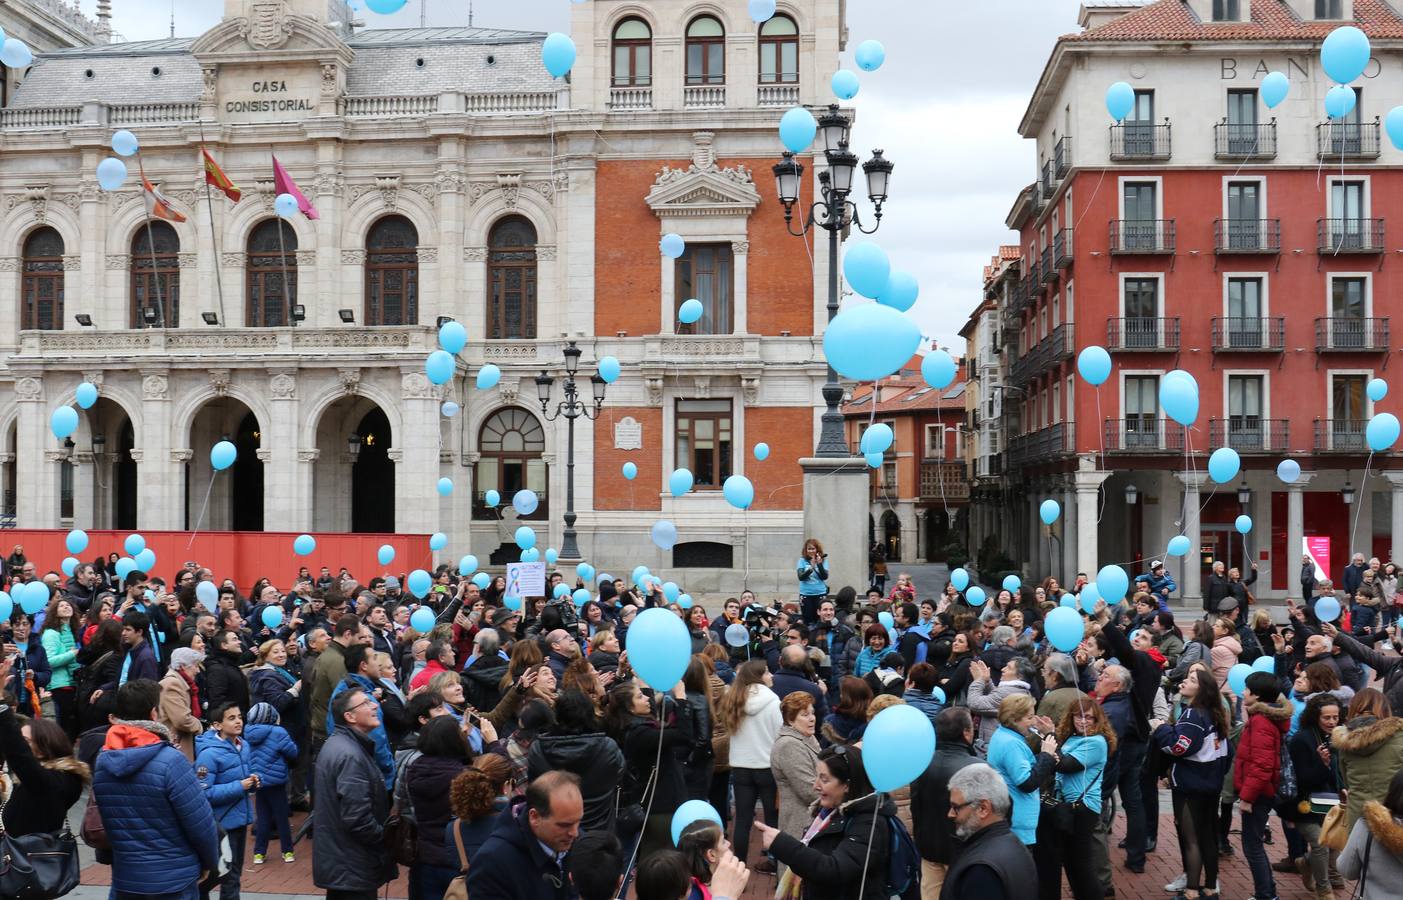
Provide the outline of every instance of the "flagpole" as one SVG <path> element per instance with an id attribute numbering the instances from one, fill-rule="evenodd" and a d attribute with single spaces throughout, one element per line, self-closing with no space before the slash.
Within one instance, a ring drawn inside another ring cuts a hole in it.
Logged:
<path id="1" fill-rule="evenodd" d="M 212 198 L 206 165 L 205 156 L 206 151 L 202 119 L 199 124 L 201 140 L 201 170 L 206 172 L 205 185 L 208 217 L 210 222 L 212 246 L 214 254 L 214 272 L 216 280 L 219 308 L 220 322 L 221 326 L 227 327 L 227 319 L 225 313 L 224 296 L 222 288 L 221 257 L 218 249 L 216 228 L 212 204 Z"/>
<path id="2" fill-rule="evenodd" d="M 283 231 L 285 220 L 278 216 L 278 232 L 282 273 L 284 278 L 283 291 L 287 318 L 287 322 L 294 327 L 296 323 L 292 316 L 293 299 L 291 293 L 291 285 L 288 274 Z"/>
<path id="3" fill-rule="evenodd" d="M 142 178 L 143 200 L 142 206 L 144 216 L 152 267 L 152 280 L 156 295 L 161 327 L 166 328 L 171 327 L 166 319 L 166 314 L 160 284 L 160 278 L 154 250 L 154 238 L 149 207 L 146 196 L 146 185 L 149 184 L 144 173 L 144 167 L 138 155 L 139 170 Z"/>

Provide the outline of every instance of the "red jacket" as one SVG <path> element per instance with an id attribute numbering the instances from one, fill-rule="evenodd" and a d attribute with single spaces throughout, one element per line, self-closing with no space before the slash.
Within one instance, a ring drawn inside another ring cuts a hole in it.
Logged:
<path id="1" fill-rule="evenodd" d="M 1276 704 L 1254 703 L 1247 710 L 1249 718 L 1240 738 L 1234 761 L 1234 786 L 1241 800 L 1247 804 L 1274 798 L 1280 782 L 1280 758 L 1282 743 L 1289 728 L 1292 710 L 1290 702 L 1283 699 Z"/>
<path id="2" fill-rule="evenodd" d="M 426 687 L 431 679 L 437 674 L 449 670 L 436 659 L 432 659 L 427 661 L 425 668 L 420 670 L 411 680 L 410 685 L 410 690 L 416 690 L 422 687 Z"/>

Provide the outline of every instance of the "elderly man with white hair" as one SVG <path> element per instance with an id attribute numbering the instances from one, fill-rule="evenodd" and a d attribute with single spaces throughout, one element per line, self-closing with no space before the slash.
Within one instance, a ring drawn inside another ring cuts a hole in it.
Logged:
<path id="1" fill-rule="evenodd" d="M 1031 854 L 1021 840 L 1012 833 L 1008 820 L 1012 800 L 1001 775 L 987 764 L 977 763 L 958 770 L 949 778 L 950 816 L 954 821 L 955 836 L 964 843 L 947 873 L 940 895 L 941 900 L 977 897 L 981 900 L 1010 900 L 1017 896 L 1026 896 L 1037 882 L 1036 868 Z"/>
<path id="2" fill-rule="evenodd" d="M 174 744 L 193 762 L 195 738 L 203 732 L 201 703 L 196 678 L 205 657 L 203 652 L 186 647 L 173 650 L 170 668 L 160 682 L 160 697 L 158 707 L 158 721 L 170 730 Z"/>

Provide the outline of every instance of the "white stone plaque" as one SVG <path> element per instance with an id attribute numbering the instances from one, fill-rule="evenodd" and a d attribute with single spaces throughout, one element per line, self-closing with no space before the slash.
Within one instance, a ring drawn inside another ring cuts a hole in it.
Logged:
<path id="1" fill-rule="evenodd" d="M 626 417 L 615 423 L 614 432 L 615 449 L 622 450 L 639 450 L 643 448 L 641 424 L 631 417 Z"/>

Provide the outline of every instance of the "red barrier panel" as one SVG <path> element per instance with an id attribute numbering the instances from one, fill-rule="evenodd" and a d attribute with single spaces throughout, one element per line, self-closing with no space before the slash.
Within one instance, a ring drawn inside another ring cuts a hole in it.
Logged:
<path id="1" fill-rule="evenodd" d="M 433 570 L 433 554 L 429 549 L 429 535 L 381 534 L 312 533 L 318 545 L 309 556 L 298 556 L 292 551 L 296 532 L 205 532 L 191 537 L 189 532 L 140 531 L 156 558 L 155 570 L 149 574 L 162 576 L 169 582 L 187 559 L 212 569 L 217 581 L 232 577 L 241 590 L 247 590 L 259 577 L 267 577 L 282 589 L 288 588 L 300 567 L 306 565 L 315 576 L 324 564 L 335 574 L 344 566 L 363 583 L 376 575 L 403 574 L 418 568 Z M 89 544 L 82 553 L 69 554 L 66 547 L 67 530 L 0 530 L 0 557 L 7 556 L 15 544 L 23 545 L 27 557 L 41 573 L 60 570 L 62 560 L 71 554 L 86 562 L 113 552 L 125 556 L 124 543 L 131 531 L 88 531 Z M 395 560 L 387 567 L 377 563 L 378 547 L 387 544 L 395 548 Z"/>

